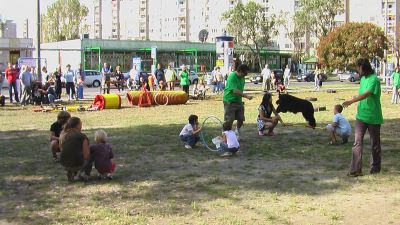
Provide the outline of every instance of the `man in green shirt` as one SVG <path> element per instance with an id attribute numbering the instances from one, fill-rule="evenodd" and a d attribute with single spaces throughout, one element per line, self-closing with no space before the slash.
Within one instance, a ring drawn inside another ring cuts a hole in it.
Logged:
<path id="1" fill-rule="evenodd" d="M 392 75 L 393 83 L 393 90 L 391 103 L 393 104 L 397 104 L 398 102 L 398 97 L 399 95 L 398 90 L 400 87 L 400 69 L 398 66 L 395 71 Z"/>
<path id="2" fill-rule="evenodd" d="M 356 115 L 355 134 L 355 139 L 352 151 L 352 158 L 350 170 L 347 176 L 362 176 L 362 165 L 363 139 L 367 129 L 370 135 L 372 151 L 372 157 L 370 169 L 370 174 L 379 173 L 381 169 L 381 155 L 380 132 L 381 124 L 383 124 L 383 119 L 380 99 L 381 95 L 381 86 L 380 81 L 374 72 L 368 59 L 359 59 L 357 62 L 357 69 L 361 77 L 359 91 L 359 95 L 350 100 L 344 102 L 342 106 L 347 107 L 355 102 L 359 102 Z"/>
<path id="3" fill-rule="evenodd" d="M 224 121 L 225 121 L 232 125 L 234 120 L 237 120 L 237 125 L 236 132 L 239 140 L 239 132 L 245 120 L 244 111 L 244 106 L 242 101 L 242 97 L 246 98 L 250 100 L 253 98 L 243 93 L 244 89 L 245 81 L 245 76 L 248 74 L 249 68 L 247 65 L 240 65 L 237 70 L 232 72 L 228 77 L 226 83 L 223 100 L 224 104 Z"/>

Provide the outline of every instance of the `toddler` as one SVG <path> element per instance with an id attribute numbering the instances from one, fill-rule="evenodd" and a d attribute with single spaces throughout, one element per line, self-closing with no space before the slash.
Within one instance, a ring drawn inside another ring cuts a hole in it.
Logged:
<path id="1" fill-rule="evenodd" d="M 329 131 L 331 140 L 329 144 L 337 144 L 338 142 L 336 136 L 336 135 L 340 137 L 342 140 L 342 144 L 348 143 L 348 139 L 351 133 L 351 127 L 348 121 L 341 113 L 343 109 L 343 105 L 335 105 L 334 108 L 334 113 L 333 122 L 332 124 L 328 124 L 326 128 Z"/>
<path id="2" fill-rule="evenodd" d="M 240 145 L 238 141 L 235 133 L 232 129 L 232 124 L 228 122 L 225 122 L 223 125 L 223 138 L 222 136 L 223 141 L 224 142 L 220 143 L 220 150 L 225 152 L 220 156 L 230 156 L 237 153 L 236 152 L 239 150 Z"/>
<path id="3" fill-rule="evenodd" d="M 107 143 L 107 134 L 104 130 L 99 130 L 95 132 L 95 141 L 96 143 L 91 145 L 90 148 L 91 163 L 95 162 L 95 167 L 97 170 L 99 174 L 99 178 L 103 178 L 112 179 L 112 174 L 115 170 L 116 166 L 115 162 L 113 161 L 114 155 L 111 145 Z"/>

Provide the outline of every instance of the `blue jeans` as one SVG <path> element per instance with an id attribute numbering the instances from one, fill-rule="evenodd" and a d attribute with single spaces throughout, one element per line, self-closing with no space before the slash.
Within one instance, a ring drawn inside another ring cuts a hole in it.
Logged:
<path id="1" fill-rule="evenodd" d="M 15 100 L 18 102 L 19 102 L 19 95 L 17 89 L 17 84 L 15 81 L 14 83 L 10 83 L 9 86 L 9 95 L 11 104 L 13 102 L 12 91 L 13 89 L 14 91 Z"/>
<path id="2" fill-rule="evenodd" d="M 196 143 L 200 140 L 199 136 L 195 135 L 180 135 L 181 142 L 182 141 L 186 143 L 184 144 L 187 144 L 191 146 L 192 147 L 194 147 Z"/>
<path id="3" fill-rule="evenodd" d="M 83 99 L 84 98 L 83 95 L 84 86 L 82 85 L 77 85 L 77 89 L 76 87 L 77 91 L 77 98 L 79 99 Z"/>
<path id="4" fill-rule="evenodd" d="M 229 148 L 227 144 L 223 142 L 219 144 L 221 145 L 220 146 L 219 150 L 223 152 L 227 152 L 236 153 L 238 150 L 238 148 Z"/>
<path id="5" fill-rule="evenodd" d="M 56 98 L 54 95 L 50 94 L 47 95 L 49 103 L 54 103 L 54 102 Z"/>

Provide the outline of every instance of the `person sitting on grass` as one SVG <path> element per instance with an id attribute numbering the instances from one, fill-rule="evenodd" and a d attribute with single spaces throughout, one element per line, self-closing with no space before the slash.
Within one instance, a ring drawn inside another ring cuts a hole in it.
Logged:
<path id="1" fill-rule="evenodd" d="M 184 145 L 186 149 L 190 149 L 194 147 L 196 143 L 200 140 L 199 135 L 198 135 L 201 130 L 201 128 L 199 125 L 198 120 L 198 116 L 196 115 L 190 115 L 188 119 L 189 123 L 185 125 L 179 135 L 181 140 L 182 141 L 186 144 Z"/>
<path id="2" fill-rule="evenodd" d="M 273 136 L 275 135 L 273 131 L 276 126 L 277 126 L 279 120 L 282 124 L 284 124 L 281 118 L 277 112 L 276 111 L 272 103 L 272 96 L 270 93 L 266 93 L 263 97 L 261 104 L 260 104 L 258 109 L 259 113 L 257 118 L 257 122 L 258 132 L 260 136 L 264 136 L 265 135 L 269 136 Z M 268 130 L 267 134 L 263 131 Z M 271 116 L 273 112 L 275 116 Z"/>
<path id="3" fill-rule="evenodd" d="M 90 166 L 87 166 L 91 168 L 92 163 L 94 162 L 96 168 L 99 174 L 99 178 L 105 178 L 111 180 L 112 178 L 112 174 L 115 170 L 116 166 L 115 162 L 113 161 L 114 155 L 111 145 L 107 143 L 107 133 L 103 130 L 99 130 L 95 132 L 95 139 L 96 143 L 91 145 L 90 148 Z"/>
<path id="4" fill-rule="evenodd" d="M 52 152 L 53 158 L 54 161 L 57 162 L 59 161 L 57 154 L 59 152 L 60 152 L 59 142 L 59 138 L 61 133 L 63 129 L 63 126 L 67 123 L 70 118 L 71 117 L 69 113 L 65 111 L 60 111 L 62 112 L 59 112 L 57 117 L 57 121 L 52 124 L 50 128 L 50 148 Z"/>
<path id="5" fill-rule="evenodd" d="M 82 123 L 79 117 L 71 117 L 68 121 L 60 135 L 59 141 L 61 153 L 60 154 L 60 163 L 64 168 L 67 172 L 67 177 L 69 182 L 73 182 L 74 178 L 79 171 L 79 178 L 82 180 L 87 181 L 89 177 L 91 169 L 91 164 L 87 163 L 90 157 L 90 152 L 89 141 L 86 135 L 82 133 Z"/>
<path id="6" fill-rule="evenodd" d="M 43 103 L 46 104 L 53 104 L 56 99 L 56 94 L 54 89 L 51 85 L 50 83 L 46 83 L 43 88 L 38 90 L 44 97 Z"/>
<path id="7" fill-rule="evenodd" d="M 338 143 L 336 135 L 340 137 L 342 140 L 342 144 L 348 143 L 348 139 L 351 133 L 351 127 L 347 119 L 341 114 L 343 109 L 343 105 L 335 105 L 334 108 L 333 113 L 334 111 L 333 123 L 327 125 L 326 129 L 329 131 L 331 140 L 328 144 L 336 144 Z"/>
<path id="8" fill-rule="evenodd" d="M 219 150 L 224 152 L 221 156 L 226 157 L 224 156 L 229 156 L 237 154 L 236 153 L 239 149 L 240 145 L 238 141 L 235 133 L 232 129 L 232 124 L 228 122 L 224 122 L 223 127 L 223 134 L 222 138 L 223 142 L 220 143 L 220 147 Z"/>

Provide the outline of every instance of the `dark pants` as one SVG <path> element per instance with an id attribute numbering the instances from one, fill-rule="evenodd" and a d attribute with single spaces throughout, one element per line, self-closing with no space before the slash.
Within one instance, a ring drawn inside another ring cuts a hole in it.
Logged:
<path id="1" fill-rule="evenodd" d="M 61 81 L 60 83 L 56 83 L 55 88 L 56 98 L 59 99 L 61 98 L 62 88 L 62 86 Z"/>
<path id="2" fill-rule="evenodd" d="M 124 91 L 124 85 L 123 80 L 118 80 L 117 86 L 119 93 L 121 90 Z"/>
<path id="3" fill-rule="evenodd" d="M 194 147 L 196 143 L 200 140 L 199 137 L 200 136 L 194 135 L 180 135 L 180 140 L 184 142 L 192 147 Z"/>
<path id="4" fill-rule="evenodd" d="M 12 90 L 14 90 L 14 94 L 16 102 L 19 102 L 19 97 L 17 89 L 17 84 L 15 81 L 14 83 L 10 83 L 9 86 L 9 91 L 10 101 L 12 104 L 13 100 L 13 95 L 11 94 L 13 94 Z"/>
<path id="5" fill-rule="evenodd" d="M 189 94 L 189 85 L 183 85 L 182 87 L 183 91 L 187 93 L 188 96 Z"/>
<path id="6" fill-rule="evenodd" d="M 381 154 L 380 133 L 380 129 L 381 125 L 367 124 L 359 120 L 356 120 L 355 129 L 355 141 L 352 150 L 352 159 L 350 168 L 350 172 L 353 173 L 362 172 L 362 165 L 363 143 L 363 139 L 367 129 L 370 135 L 372 155 L 371 160 L 370 166 L 371 172 L 380 172 L 381 168 Z"/>
<path id="7" fill-rule="evenodd" d="M 69 99 L 73 99 L 75 95 L 75 86 L 74 82 L 67 82 L 66 85 L 66 92 L 68 96 Z"/>

